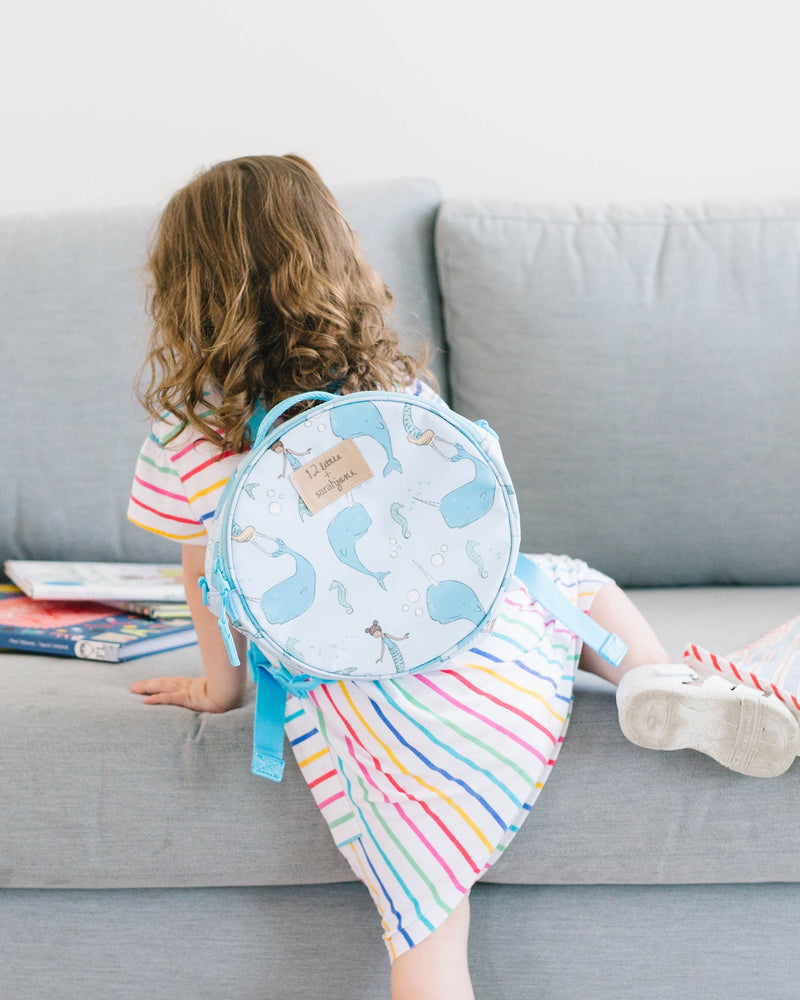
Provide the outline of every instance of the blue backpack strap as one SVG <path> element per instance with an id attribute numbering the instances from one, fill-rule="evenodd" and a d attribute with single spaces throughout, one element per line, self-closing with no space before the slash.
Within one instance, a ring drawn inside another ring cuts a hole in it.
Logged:
<path id="1" fill-rule="evenodd" d="M 268 668 L 266 659 L 255 645 L 251 643 L 248 653 L 248 659 L 256 686 L 256 701 L 253 742 L 252 772 L 256 775 L 278 782 L 282 780 L 284 765 L 283 753 L 285 713 L 287 692 L 273 676 Z"/>
<path id="2" fill-rule="evenodd" d="M 248 661 L 256 687 L 256 698 L 253 740 L 252 774 L 277 782 L 281 782 L 284 768 L 283 747 L 287 692 L 301 697 L 322 683 L 322 679 L 317 677 L 292 675 L 284 666 L 275 667 L 255 644 L 251 643 L 248 650 Z"/>
<path id="3" fill-rule="evenodd" d="M 569 601 L 543 569 L 524 555 L 520 553 L 515 569 L 515 574 L 523 583 L 532 597 L 544 607 L 570 631 L 614 666 L 618 667 L 627 653 L 627 645 L 615 634 L 607 631 Z"/>

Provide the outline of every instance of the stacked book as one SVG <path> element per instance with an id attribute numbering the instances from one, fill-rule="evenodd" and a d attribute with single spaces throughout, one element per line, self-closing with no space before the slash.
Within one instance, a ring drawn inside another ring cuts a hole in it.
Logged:
<path id="1" fill-rule="evenodd" d="M 0 585 L 0 648 L 113 662 L 119 662 L 162 651 L 192 644 L 197 641 L 186 600 L 181 566 L 167 564 L 108 563 L 9 560 L 4 563 L 5 574 L 12 583 Z"/>

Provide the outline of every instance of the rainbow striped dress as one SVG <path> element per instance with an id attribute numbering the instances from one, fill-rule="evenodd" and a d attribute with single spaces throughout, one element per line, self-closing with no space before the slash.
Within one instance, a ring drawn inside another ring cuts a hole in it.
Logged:
<path id="1" fill-rule="evenodd" d="M 346 681 L 324 684 L 303 698 L 287 697 L 286 733 L 304 777 L 338 847 L 371 894 L 380 915 L 385 943 L 392 959 L 413 947 L 439 926 L 481 876 L 507 848 L 537 798 L 555 762 L 568 725 L 580 642 L 538 606 L 521 585 L 509 591 L 491 633 L 482 633 L 475 645 L 438 670 L 377 681 Z M 187 426 L 169 418 L 157 423 L 143 447 L 136 467 L 128 515 L 134 523 L 185 544 L 205 544 L 205 524 L 213 515 L 220 492 L 242 456 L 222 452 Z M 533 556 L 574 604 L 585 611 L 608 578 L 569 556 Z M 419 382 L 408 391 L 431 392 Z"/>

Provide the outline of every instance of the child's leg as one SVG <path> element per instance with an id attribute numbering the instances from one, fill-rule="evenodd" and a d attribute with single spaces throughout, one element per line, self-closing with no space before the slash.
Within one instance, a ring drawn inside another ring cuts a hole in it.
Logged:
<path id="1" fill-rule="evenodd" d="M 465 896 L 444 922 L 428 937 L 415 947 L 395 959 L 391 971 L 391 1000 L 474 1000 L 467 958 L 467 946 L 470 916 L 469 897 Z"/>
<path id="2" fill-rule="evenodd" d="M 615 684 L 631 669 L 645 664 L 668 663 L 669 657 L 648 622 L 626 594 L 615 583 L 606 583 L 596 594 L 591 604 L 590 617 L 608 631 L 618 634 L 628 646 L 628 652 L 620 667 L 614 667 L 588 646 L 583 647 L 579 667 L 584 670 L 597 675 Z"/>

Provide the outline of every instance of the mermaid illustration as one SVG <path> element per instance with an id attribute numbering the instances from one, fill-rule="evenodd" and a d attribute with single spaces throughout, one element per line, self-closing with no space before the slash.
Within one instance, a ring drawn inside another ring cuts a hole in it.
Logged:
<path id="1" fill-rule="evenodd" d="M 436 435 L 432 429 L 421 430 L 414 422 L 412 416 L 412 408 L 410 404 L 404 404 L 403 411 L 402 421 L 407 434 L 408 441 L 419 446 L 429 446 L 438 454 L 447 460 L 448 458 L 436 445 L 436 441 L 446 444 L 450 444 Z"/>
<path id="2" fill-rule="evenodd" d="M 257 531 L 253 525 L 249 525 L 242 529 L 235 523 L 232 525 L 231 538 L 232 542 L 243 544 L 250 543 L 260 551 L 266 555 L 272 555 L 268 552 L 255 540 L 256 537 L 261 538 L 267 538 L 269 537 Z"/>
<path id="3" fill-rule="evenodd" d="M 402 673 L 405 669 L 405 665 L 403 657 L 396 643 L 404 640 L 409 637 L 409 632 L 402 636 L 394 636 L 384 632 L 379 624 L 377 620 L 373 620 L 372 626 L 365 629 L 365 633 L 381 640 L 381 648 L 379 658 L 374 662 L 379 663 L 383 661 L 384 653 L 388 647 L 391 656 L 397 673 Z"/>
<path id="4" fill-rule="evenodd" d="M 283 468 L 278 478 L 284 478 L 287 470 L 287 463 L 295 472 L 300 468 L 302 463 L 297 458 L 311 454 L 311 447 L 304 452 L 296 452 L 287 448 L 279 438 L 273 444 L 269 449 L 283 457 Z M 302 497 L 298 496 L 298 512 L 301 523 L 303 522 L 306 515 L 311 516 L 311 512 Z"/>
<path id="5" fill-rule="evenodd" d="M 297 459 L 310 454 L 311 450 L 310 448 L 303 452 L 296 452 L 287 448 L 280 439 L 277 439 L 270 448 L 270 450 L 283 456 L 283 468 L 278 478 L 285 478 L 287 470 L 287 463 L 295 471 L 300 468 L 302 463 Z"/>

